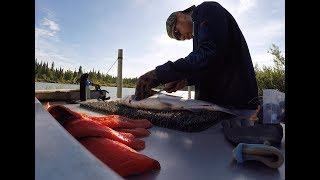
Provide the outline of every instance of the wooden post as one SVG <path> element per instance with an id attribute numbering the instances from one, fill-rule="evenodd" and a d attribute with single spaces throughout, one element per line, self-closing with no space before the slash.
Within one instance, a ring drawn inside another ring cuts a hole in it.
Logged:
<path id="1" fill-rule="evenodd" d="M 122 75 L 122 65 L 123 55 L 123 51 L 122 49 L 118 49 L 118 64 L 117 79 L 117 98 L 122 98 L 122 82 L 123 84 Z"/>
<path id="2" fill-rule="evenodd" d="M 188 99 L 191 99 L 191 86 L 188 86 Z"/>

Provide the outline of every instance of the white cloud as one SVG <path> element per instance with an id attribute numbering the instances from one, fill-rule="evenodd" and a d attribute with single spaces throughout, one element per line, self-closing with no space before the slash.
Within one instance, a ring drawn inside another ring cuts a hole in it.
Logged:
<path id="1" fill-rule="evenodd" d="M 50 32 L 44 29 L 36 28 L 35 29 L 35 38 L 39 38 L 40 36 L 43 37 L 50 36 L 48 37 L 53 37 L 53 34 Z"/>
<path id="2" fill-rule="evenodd" d="M 167 34 L 163 34 L 153 37 L 153 44 L 150 55 L 156 54 L 158 58 L 157 62 L 159 66 L 161 61 L 163 63 L 168 61 L 169 60 L 174 61 L 180 58 L 183 58 L 189 55 L 189 54 L 192 50 L 192 40 L 178 41 L 168 38 Z"/>
<path id="3" fill-rule="evenodd" d="M 273 57 L 270 53 L 264 52 L 266 53 L 261 52 L 263 53 L 254 54 L 251 58 L 252 58 L 253 65 L 258 64 L 258 67 L 261 68 L 264 66 L 272 66 L 274 65 L 273 61 Z"/>
<path id="4" fill-rule="evenodd" d="M 39 25 L 35 27 L 35 57 L 39 62 L 41 61 L 48 62 L 48 64 L 55 63 L 55 69 L 60 67 L 66 70 L 70 69 L 72 70 L 77 69 L 79 62 L 74 61 L 68 54 L 72 53 L 76 54 L 73 49 L 64 45 L 59 39 L 59 33 L 61 29 L 55 18 L 54 12 L 47 9 L 42 10 L 46 13 L 46 16 L 40 21 Z"/>
<path id="5" fill-rule="evenodd" d="M 255 65 L 257 63 L 259 68 L 262 68 L 264 66 L 274 66 L 274 62 L 273 61 L 274 57 L 270 52 L 269 54 L 266 50 L 266 52 L 259 52 L 253 55 L 252 56 L 253 65 Z M 280 50 L 281 51 L 281 55 L 284 57 L 285 57 L 285 53 Z"/>
<path id="6" fill-rule="evenodd" d="M 242 31 L 246 40 L 248 45 L 251 52 L 267 51 L 271 45 L 271 44 L 275 44 L 279 46 L 278 42 L 284 40 L 285 33 L 285 29 L 284 20 L 280 19 L 276 19 L 278 20 L 268 20 L 262 24 L 259 24 L 255 26 L 243 26 Z M 284 47 L 280 47 L 280 49 L 284 49 Z"/>
<path id="7" fill-rule="evenodd" d="M 238 7 L 237 8 L 237 13 L 240 14 L 241 14 L 255 7 L 256 5 L 256 0 L 240 0 L 240 3 Z"/>
<path id="8" fill-rule="evenodd" d="M 133 55 L 129 52 L 124 52 L 123 67 L 123 77 L 129 77 L 131 78 L 138 77 L 147 72 L 153 69 L 157 66 L 165 63 L 170 60 L 170 61 L 174 61 L 180 58 L 186 57 L 192 50 L 192 39 L 184 42 L 174 40 L 167 37 L 167 34 L 159 34 L 151 38 L 152 40 L 150 44 L 145 45 L 146 49 L 140 51 L 140 53 Z M 117 76 L 117 64 L 115 64 L 108 74 L 113 76 Z M 107 61 L 111 63 L 111 60 Z M 105 73 L 107 72 L 103 71 Z"/>
<path id="9" fill-rule="evenodd" d="M 52 40 L 58 40 L 58 37 L 57 37 L 60 30 L 59 24 L 57 23 L 53 12 L 47 9 L 44 9 L 45 13 L 46 11 L 47 16 L 42 19 L 39 24 L 38 27 L 35 28 L 35 38 L 52 38 Z"/>
<path id="10" fill-rule="evenodd" d="M 47 18 L 44 18 L 42 24 L 44 25 L 42 26 L 48 27 L 48 29 L 54 32 L 56 32 L 60 30 L 59 25 L 55 22 L 54 21 Z"/>
<path id="11" fill-rule="evenodd" d="M 265 22 L 259 26 L 257 26 L 251 31 L 254 32 L 256 36 L 257 35 L 259 34 L 262 37 L 266 38 L 270 37 L 268 38 L 278 38 L 282 36 L 284 36 L 285 30 L 285 21 L 282 19 L 278 19 L 276 20 L 270 20 Z"/>

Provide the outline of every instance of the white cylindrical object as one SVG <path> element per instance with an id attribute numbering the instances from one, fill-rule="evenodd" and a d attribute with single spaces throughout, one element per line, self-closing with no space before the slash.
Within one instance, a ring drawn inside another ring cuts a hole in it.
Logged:
<path id="1" fill-rule="evenodd" d="M 86 87 L 86 99 L 91 99 L 90 92 L 90 86 L 88 84 Z"/>
<path id="2" fill-rule="evenodd" d="M 122 65 L 123 55 L 123 51 L 122 49 L 118 49 L 118 65 L 117 80 L 117 98 L 122 98 L 122 84 L 123 80 L 122 79 Z"/>

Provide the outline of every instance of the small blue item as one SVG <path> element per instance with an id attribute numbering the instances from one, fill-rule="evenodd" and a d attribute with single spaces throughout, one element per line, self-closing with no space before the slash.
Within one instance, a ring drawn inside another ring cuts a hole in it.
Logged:
<path id="1" fill-rule="evenodd" d="M 92 84 L 92 82 L 88 80 L 87 81 L 87 86 L 93 85 Z"/>
<path id="2" fill-rule="evenodd" d="M 272 168 L 277 168 L 281 166 L 284 161 L 284 158 L 280 150 L 272 146 L 267 145 L 263 144 L 255 144 L 239 143 L 233 151 L 233 155 L 237 163 L 242 163 L 246 161 L 251 160 L 259 161 Z"/>

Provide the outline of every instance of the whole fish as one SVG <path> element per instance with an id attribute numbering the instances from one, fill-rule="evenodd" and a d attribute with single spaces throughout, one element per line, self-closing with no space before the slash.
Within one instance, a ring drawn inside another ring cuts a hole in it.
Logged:
<path id="1" fill-rule="evenodd" d="M 212 103 L 199 100 L 189 99 L 160 92 L 158 92 L 153 95 L 145 99 L 139 101 L 135 100 L 135 95 L 129 95 L 118 100 L 120 104 L 121 104 L 134 108 L 146 109 L 161 110 L 182 110 L 195 111 L 204 110 L 215 111 L 219 111 L 238 116 L 237 112 L 217 105 Z"/>

